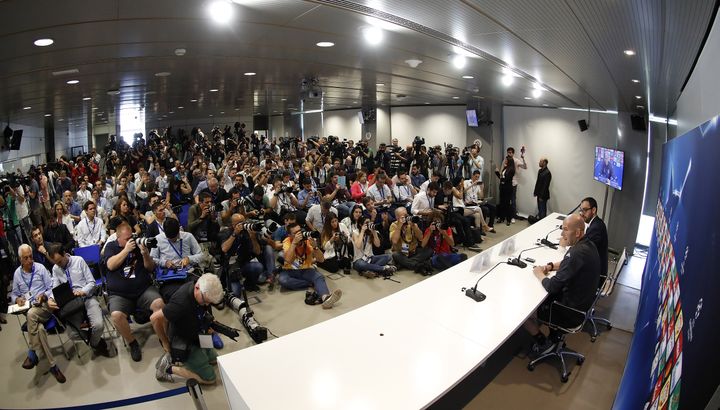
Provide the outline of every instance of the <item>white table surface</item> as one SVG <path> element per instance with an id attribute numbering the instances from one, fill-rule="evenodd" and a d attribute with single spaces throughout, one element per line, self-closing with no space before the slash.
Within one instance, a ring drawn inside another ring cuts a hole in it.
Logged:
<path id="1" fill-rule="evenodd" d="M 234 409 L 391 409 L 420 408 L 430 405 L 480 365 L 515 332 L 545 298 L 547 294 L 532 272 L 533 263 L 524 268 L 502 264 L 481 280 L 477 288 L 488 297 L 481 303 L 467 297 L 461 289 L 472 287 L 480 276 L 499 261 L 506 260 L 511 255 L 500 255 L 501 243 L 476 256 L 489 255 L 491 265 L 477 272 L 471 272 L 472 258 L 396 293 L 337 317 L 271 341 L 219 357 L 218 362 L 230 405 Z M 508 239 L 515 241 L 514 257 L 523 249 L 533 247 L 537 240 L 562 223 L 557 217 L 561 214 L 552 214 Z M 541 264 L 562 259 L 563 251 L 543 248 L 523 252 Z M 548 238 L 557 244 L 560 232 L 556 231 Z"/>

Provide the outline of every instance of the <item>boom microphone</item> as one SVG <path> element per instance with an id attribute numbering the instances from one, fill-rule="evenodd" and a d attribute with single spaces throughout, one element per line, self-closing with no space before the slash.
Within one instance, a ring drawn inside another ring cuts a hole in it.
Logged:
<path id="1" fill-rule="evenodd" d="M 520 268 L 526 268 L 528 264 L 522 261 L 522 257 L 522 253 L 526 251 L 540 248 L 542 246 L 535 246 L 537 247 L 532 247 L 521 251 L 516 258 L 508 258 L 508 262 L 506 262 L 510 265 L 516 266 Z"/>
<path id="2" fill-rule="evenodd" d="M 541 244 L 553 249 L 557 249 L 558 245 L 549 240 L 548 239 L 549 235 L 553 232 L 558 230 L 561 229 L 561 226 L 558 227 L 550 231 L 545 237 L 546 238 L 539 239 Z"/>

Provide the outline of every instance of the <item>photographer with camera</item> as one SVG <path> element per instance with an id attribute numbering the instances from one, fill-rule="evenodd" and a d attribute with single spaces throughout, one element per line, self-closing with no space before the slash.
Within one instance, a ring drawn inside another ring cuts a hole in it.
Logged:
<path id="1" fill-rule="evenodd" d="M 413 201 L 414 197 L 419 191 L 413 186 L 409 177 L 404 169 L 399 169 L 397 177 L 397 181 L 392 188 L 393 194 L 396 200 L 395 205 L 399 207 L 404 207 L 409 211 Z"/>
<path id="2" fill-rule="evenodd" d="M 390 237 L 392 244 L 393 259 L 398 267 L 409 269 L 421 274 L 426 275 L 432 272 L 432 267 L 430 263 L 430 259 L 433 254 L 432 249 L 420 246 L 423 238 L 423 233 L 419 226 L 421 219 L 419 216 L 415 216 L 409 217 L 406 209 L 401 207 L 396 209 L 395 213 L 396 217 L 396 221 L 391 224 L 390 231 Z"/>
<path id="3" fill-rule="evenodd" d="M 200 263 L 203 268 L 209 268 L 212 264 L 213 258 L 211 255 L 217 254 L 217 244 L 219 228 L 215 206 L 212 202 L 212 198 L 210 194 L 206 192 L 201 192 L 199 196 L 201 202 L 190 206 L 188 214 L 188 225 L 187 229 L 197 240 L 204 252 L 204 258 Z"/>
<path id="4" fill-rule="evenodd" d="M 392 206 L 395 201 L 391 188 L 387 185 L 386 180 L 387 176 L 384 172 L 380 172 L 375 177 L 375 182 L 368 190 L 366 196 L 373 199 L 375 207 L 379 210 L 380 213 L 384 212 L 395 211 Z"/>
<path id="5" fill-rule="evenodd" d="M 153 313 L 151 319 L 168 323 L 171 349 L 159 359 L 156 365 L 156 379 L 160 381 L 175 382 L 175 375 L 187 379 L 194 379 L 203 384 L 215 384 L 216 376 L 213 366 L 216 364 L 217 354 L 213 348 L 209 329 L 214 320 L 211 313 L 210 305 L 221 303 L 224 294 L 219 278 L 212 274 L 204 274 L 198 278 L 196 282 L 188 282 L 179 287 L 170 300 L 163 308 Z"/>
<path id="6" fill-rule="evenodd" d="M 298 203 L 299 201 L 298 209 L 307 211 L 311 206 L 320 204 L 320 194 L 312 185 L 312 180 L 306 177 L 302 182 L 303 188 L 298 194 Z"/>
<path id="7" fill-rule="evenodd" d="M 200 193 L 208 193 L 212 199 L 212 203 L 216 208 L 220 208 L 223 201 L 227 199 L 228 195 L 224 188 L 220 187 L 218 181 L 214 176 L 208 180 L 207 184 L 207 188 L 203 189 Z"/>
<path id="8" fill-rule="evenodd" d="M 350 274 L 351 261 L 350 256 L 350 233 L 346 226 L 340 223 L 338 217 L 331 213 L 323 228 L 321 235 L 321 245 L 324 251 L 324 261 L 318 262 L 318 266 L 332 273 L 337 273 L 341 268 L 345 274 Z"/>
<path id="9" fill-rule="evenodd" d="M 258 283 L 258 279 L 264 270 L 264 266 L 254 258 L 260 259 L 262 254 L 262 249 L 258 238 L 258 234 L 254 229 L 254 225 L 259 224 L 256 222 L 246 222 L 246 218 L 239 214 L 234 214 L 231 219 L 231 229 L 226 231 L 224 236 L 221 240 L 221 248 L 223 257 L 227 259 L 229 268 L 225 280 L 235 296 L 242 297 L 242 288 L 244 287 L 246 291 L 259 291 Z M 240 283 L 240 276 L 244 277 L 243 284 Z"/>
<path id="10" fill-rule="evenodd" d="M 150 254 L 155 264 L 155 278 L 164 301 L 167 302 L 178 287 L 182 285 L 187 279 L 189 270 L 194 266 L 199 266 L 204 258 L 203 252 L 194 236 L 190 233 L 181 231 L 179 220 L 172 218 L 165 218 L 162 232 L 155 237 L 156 246 L 150 250 Z"/>
<path id="11" fill-rule="evenodd" d="M 267 203 L 269 207 L 273 212 L 271 219 L 278 223 L 282 223 L 283 217 L 287 212 L 295 212 L 298 205 L 298 200 L 293 193 L 293 189 L 291 187 L 284 185 L 283 181 L 280 177 L 276 177 L 272 190 L 267 193 Z"/>
<path id="12" fill-rule="evenodd" d="M 410 179 L 412 184 L 418 191 L 422 190 L 421 188 L 427 180 L 426 176 L 422 173 L 420 171 L 419 167 L 417 163 L 412 165 L 411 170 Z"/>
<path id="13" fill-rule="evenodd" d="M 338 215 L 341 219 L 348 216 L 351 208 L 355 205 L 355 202 L 351 201 L 351 196 L 346 186 L 342 185 L 338 183 L 339 174 L 332 174 L 325 188 L 325 195 L 323 196 L 323 200 L 330 201 L 337 210 L 338 211 Z"/>
<path id="14" fill-rule="evenodd" d="M 391 265 L 392 256 L 387 254 L 375 255 L 373 252 L 373 246 L 380 247 L 381 241 L 373 223 L 365 217 L 360 222 L 360 227 L 353 230 L 352 237 L 354 248 L 353 263 L 353 267 L 360 275 L 369 279 L 377 277 L 378 275 L 387 276 L 393 275 L 396 270 L 395 266 Z"/>
<path id="15" fill-rule="evenodd" d="M 324 309 L 330 309 L 342 297 L 342 291 L 338 288 L 331 293 L 328 288 L 324 276 L 315 269 L 315 261 L 324 262 L 324 253 L 317 247 L 316 238 L 318 233 L 308 232 L 302 232 L 299 225 L 292 223 L 288 225 L 288 236 L 283 240 L 284 262 L 283 268 L 279 273 L 279 282 L 281 286 L 289 290 L 305 289 L 310 287 L 314 290 L 306 290 L 305 303 L 309 305 L 321 304 Z"/>
<path id="16" fill-rule="evenodd" d="M 390 155 L 389 168 L 383 168 L 388 170 L 390 175 L 395 175 L 398 169 L 406 166 L 407 160 L 406 156 L 406 152 L 403 148 L 398 145 L 398 139 L 394 137 L 391 141 L 391 146 L 387 148 Z"/>
<path id="17" fill-rule="evenodd" d="M 106 283 L 108 295 L 108 308 L 114 326 L 129 345 L 132 359 L 137 362 L 142 359 L 142 352 L 139 344 L 133 335 L 128 322 L 128 317 L 133 314 L 137 322 L 148 317 L 142 317 L 150 312 L 156 312 L 164 307 L 164 302 L 158 291 L 152 284 L 151 275 L 155 268 L 155 264 L 147 247 L 136 243 L 136 238 L 132 233 L 131 227 L 126 223 L 121 223 L 116 230 L 117 239 L 106 244 L 104 252 L 104 262 L 107 268 Z M 166 324 L 163 318 L 151 319 L 152 326 L 166 352 L 170 347 L 166 332 Z"/>
<path id="18" fill-rule="evenodd" d="M 453 237 L 452 231 L 449 226 L 443 223 L 443 219 L 442 215 L 435 215 L 429 225 L 425 230 L 421 243 L 422 247 L 426 247 L 433 250 L 433 255 L 431 259 L 432 267 L 441 271 L 446 269 L 467 259 L 467 255 L 463 253 L 457 253 L 453 248 L 455 244 Z"/>
<path id="19" fill-rule="evenodd" d="M 373 164 L 375 168 L 387 169 L 388 171 L 390 168 L 390 164 L 391 156 L 389 152 L 387 151 L 387 147 L 385 143 L 381 143 L 378 147 L 378 150 L 374 158 Z M 369 172 L 373 169 L 368 168 Z"/>
<path id="20" fill-rule="evenodd" d="M 228 193 L 229 198 L 221 203 L 222 209 L 220 215 L 220 219 L 222 223 L 222 227 L 230 227 L 231 223 L 231 218 L 233 214 L 244 214 L 244 209 L 241 196 L 240 191 L 236 186 L 233 186 Z"/>
<path id="21" fill-rule="evenodd" d="M 475 239 L 471 227 L 471 223 L 467 221 L 464 216 L 464 205 L 462 189 L 464 182 L 459 176 L 455 181 L 445 181 L 443 184 L 443 196 L 438 202 L 443 202 L 437 206 L 444 212 L 445 220 L 449 226 L 454 227 L 459 236 L 459 239 L 467 249 L 479 252 L 482 250 L 475 245 Z M 457 187 L 453 186 L 453 182 L 457 182 Z"/>

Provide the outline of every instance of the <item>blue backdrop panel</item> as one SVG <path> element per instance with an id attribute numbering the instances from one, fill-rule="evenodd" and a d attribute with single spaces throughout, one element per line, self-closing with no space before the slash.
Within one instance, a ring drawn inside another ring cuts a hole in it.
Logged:
<path id="1" fill-rule="evenodd" d="M 719 163 L 720 145 L 720 131 L 717 117 L 667 143 L 663 147 L 663 166 L 655 225 L 644 273 L 634 334 L 623 377 L 615 399 L 614 409 L 703 409 L 720 382 L 720 354 L 716 351 L 720 345 L 720 329 L 714 319 L 720 312 L 720 298 L 716 297 L 720 289 L 720 237 L 720 224 L 717 210 L 720 203 Z"/>

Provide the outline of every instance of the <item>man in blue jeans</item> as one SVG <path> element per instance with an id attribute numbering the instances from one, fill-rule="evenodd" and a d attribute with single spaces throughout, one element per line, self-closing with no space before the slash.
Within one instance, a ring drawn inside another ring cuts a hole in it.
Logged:
<path id="1" fill-rule="evenodd" d="M 315 261 L 324 261 L 323 251 L 318 248 L 315 238 L 309 237 L 301 232 L 300 226 L 295 223 L 287 225 L 288 235 L 283 241 L 284 265 L 278 276 L 278 280 L 281 286 L 290 290 L 313 288 L 306 291 L 305 303 L 309 305 L 321 304 L 324 309 L 329 309 L 342 297 L 342 291 L 338 288 L 331 293 L 323 275 L 318 272 L 315 267 Z"/>
<path id="2" fill-rule="evenodd" d="M 234 295 L 242 298 L 241 287 L 244 287 L 246 291 L 259 291 L 258 280 L 265 267 L 254 258 L 262 256 L 261 248 L 256 233 L 245 229 L 245 218 L 239 214 L 234 214 L 231 218 L 231 229 L 227 231 L 227 235 L 221 242 L 221 248 L 223 253 L 228 260 L 229 266 L 229 276 L 227 280 Z M 239 278 L 234 275 L 241 273 L 244 278 L 242 285 L 240 283 Z"/>
<path id="3" fill-rule="evenodd" d="M 353 268 L 358 271 L 360 275 L 370 279 L 377 277 L 378 275 L 389 276 L 393 274 L 396 270 L 395 266 L 391 265 L 392 256 L 387 254 L 373 255 L 373 246 L 379 247 L 381 243 L 379 235 L 372 222 L 365 217 L 359 230 L 354 226 L 352 233 L 352 240 L 354 247 Z"/>
<path id="4" fill-rule="evenodd" d="M 454 240 L 451 228 L 443 224 L 442 216 L 438 215 L 433 217 L 432 221 L 426 229 L 421 242 L 422 247 L 428 247 L 433 250 L 433 255 L 431 259 L 432 267 L 441 271 L 459 263 L 467 259 L 467 255 L 463 253 L 459 253 L 454 250 Z"/>

